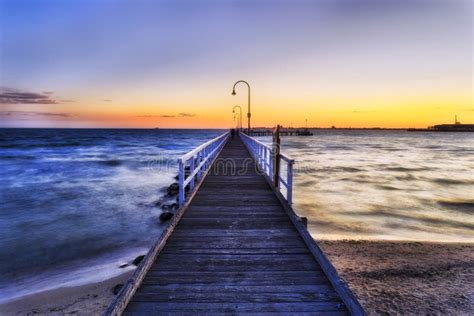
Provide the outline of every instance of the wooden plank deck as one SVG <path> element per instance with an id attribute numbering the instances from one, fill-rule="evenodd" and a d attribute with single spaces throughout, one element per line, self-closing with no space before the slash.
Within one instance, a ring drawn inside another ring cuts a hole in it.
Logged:
<path id="1" fill-rule="evenodd" d="M 131 297 L 125 309 L 124 315 L 175 314 L 267 313 L 300 314 L 321 314 L 341 315 L 350 313 L 363 314 L 362 308 L 330 267 L 326 267 L 325 256 L 322 262 L 314 251 L 320 251 L 316 245 L 308 244 L 308 235 L 301 235 L 301 228 L 281 200 L 263 176 L 257 173 L 250 155 L 238 136 L 228 141 L 219 155 L 219 159 L 235 161 L 240 174 L 233 174 L 229 168 L 211 168 L 178 222 L 169 234 L 169 238 L 163 241 L 158 255 L 143 274 L 144 278 L 139 280 L 136 291 L 129 292 Z M 248 165 L 248 170 L 241 171 L 242 165 Z"/>

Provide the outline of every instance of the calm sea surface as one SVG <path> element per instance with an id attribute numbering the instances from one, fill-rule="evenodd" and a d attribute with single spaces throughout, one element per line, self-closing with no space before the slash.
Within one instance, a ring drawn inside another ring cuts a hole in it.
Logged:
<path id="1" fill-rule="evenodd" d="M 163 189 L 175 180 L 177 157 L 222 132 L 213 130 L 98 130 L 22 129 L 0 129 L 0 302 L 24 294 L 55 287 L 79 284 L 104 279 L 125 270 L 117 268 L 121 263 L 128 262 L 146 251 L 164 229 L 157 218 L 162 211 L 154 205 L 164 194 Z M 385 131 L 321 131 L 310 137 L 282 137 L 283 152 L 296 159 L 294 198 L 296 212 L 309 218 L 309 228 L 315 238 L 335 239 L 342 238 L 450 241 L 474 241 L 474 135 L 469 133 L 416 133 Z"/>
<path id="2" fill-rule="evenodd" d="M 302 216 L 308 217 L 310 231 L 315 239 L 339 239 L 343 238 L 358 239 L 414 240 L 458 242 L 474 242 L 474 133 L 416 133 L 401 131 L 369 131 L 315 130 L 312 137 L 282 137 L 283 152 L 296 160 L 294 186 L 294 208 Z M 272 141 L 268 138 L 260 138 L 266 142 Z"/>

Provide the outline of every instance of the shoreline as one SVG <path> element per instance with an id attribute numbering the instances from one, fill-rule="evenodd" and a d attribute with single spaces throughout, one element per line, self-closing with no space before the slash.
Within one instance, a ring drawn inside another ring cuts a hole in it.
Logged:
<path id="1" fill-rule="evenodd" d="M 67 287 L 62 287 L 32 294 L 16 298 L 10 301 L 0 304 L 0 315 L 24 315 L 28 314 L 43 315 L 58 315 L 71 314 L 88 315 L 92 314 L 99 315 L 103 313 L 115 296 L 111 289 L 118 284 L 124 284 L 131 276 L 136 269 L 132 269 L 125 272 L 119 275 L 99 282 L 95 282 L 77 286 Z"/>
<path id="2" fill-rule="evenodd" d="M 345 279 L 369 315 L 385 313 L 398 314 L 440 314 L 468 314 L 474 312 L 474 243 L 393 241 L 357 240 L 318 240 L 318 244 L 323 250 L 337 270 L 340 276 Z M 125 283 L 135 270 L 133 269 L 106 280 L 73 287 L 64 287 L 28 295 L 0 304 L 0 314 L 5 315 L 34 314 L 38 315 L 91 314 L 102 314 L 115 296 L 112 291 L 115 285 Z"/>

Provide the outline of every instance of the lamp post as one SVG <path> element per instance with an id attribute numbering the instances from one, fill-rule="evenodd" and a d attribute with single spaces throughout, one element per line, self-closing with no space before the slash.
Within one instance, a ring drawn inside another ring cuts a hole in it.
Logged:
<path id="1" fill-rule="evenodd" d="M 235 108 L 239 108 L 240 112 L 240 121 L 239 119 L 240 124 L 239 127 L 241 130 L 242 126 L 242 108 L 238 105 L 237 105 L 233 107 L 233 109 L 232 113 L 235 113 Z"/>
<path id="2" fill-rule="evenodd" d="M 250 107 L 250 86 L 247 82 L 243 80 L 240 80 L 236 82 L 233 87 L 232 95 L 236 95 L 235 89 L 236 85 L 240 83 L 244 83 L 247 85 L 248 89 L 248 114 L 247 112 L 248 123 L 247 134 L 250 135 L 250 120 L 251 116 Z"/>

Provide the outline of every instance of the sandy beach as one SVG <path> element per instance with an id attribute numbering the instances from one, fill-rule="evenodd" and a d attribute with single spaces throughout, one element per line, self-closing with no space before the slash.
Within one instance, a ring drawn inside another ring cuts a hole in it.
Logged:
<path id="1" fill-rule="evenodd" d="M 0 315 L 101 315 L 112 300 L 114 296 L 112 288 L 118 284 L 122 284 L 130 277 L 134 270 L 131 270 L 113 278 L 101 282 L 75 287 L 60 288 L 26 296 L 10 302 L 0 305 Z"/>
<path id="2" fill-rule="evenodd" d="M 343 278 L 347 281 L 355 294 L 368 313 L 372 315 L 389 314 L 419 315 L 423 314 L 450 315 L 468 315 L 474 313 L 474 244 L 403 242 L 338 241 L 319 241 L 320 245 Z"/>
<path id="3" fill-rule="evenodd" d="M 389 314 L 424 314 L 465 315 L 474 313 L 474 244 L 403 242 L 350 241 L 320 241 L 319 244 L 328 256 L 341 275 L 348 283 L 368 313 L 372 315 Z M 131 276 L 132 270 L 115 278 L 102 282 L 71 288 L 62 288 L 24 297 L 0 306 L 0 314 L 7 315 L 100 315 L 114 297 L 111 289 L 117 284 L 122 283 Z"/>

